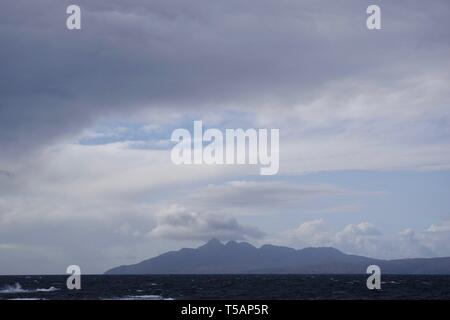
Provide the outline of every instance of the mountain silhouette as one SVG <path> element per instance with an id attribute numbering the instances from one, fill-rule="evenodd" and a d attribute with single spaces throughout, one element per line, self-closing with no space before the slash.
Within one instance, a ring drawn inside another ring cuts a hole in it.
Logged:
<path id="1" fill-rule="evenodd" d="M 440 258 L 425 258 L 384 260 L 346 254 L 332 247 L 305 248 L 297 250 L 289 247 L 266 245 L 257 248 L 250 244 L 245 242 L 230 241 L 225 244 L 216 239 L 213 239 L 196 249 L 186 248 L 176 251 L 171 251 L 133 265 L 124 265 L 109 270 L 104 274 L 239 274 L 365 274 L 368 266 L 373 264 L 380 266 L 382 274 L 450 274 L 450 257 Z"/>

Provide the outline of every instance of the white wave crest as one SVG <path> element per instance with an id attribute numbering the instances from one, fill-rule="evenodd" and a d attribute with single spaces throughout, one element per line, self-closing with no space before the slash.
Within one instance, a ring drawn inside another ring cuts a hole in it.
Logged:
<path id="1" fill-rule="evenodd" d="M 53 287 L 47 288 L 49 289 L 41 288 L 35 290 L 38 292 L 51 292 L 59 290 L 59 289 L 52 286 Z"/>
<path id="2" fill-rule="evenodd" d="M 0 289 L 0 293 L 4 294 L 8 294 L 23 293 L 30 292 L 27 290 L 23 289 L 20 283 L 16 283 L 13 285 L 7 285 Z"/>
<path id="3" fill-rule="evenodd" d="M 110 299 L 105 299 L 108 300 L 174 300 L 171 298 L 165 298 L 161 296 L 157 295 L 126 295 L 128 296 L 114 298 Z"/>
<path id="4" fill-rule="evenodd" d="M 46 299 L 38 298 L 13 298 L 11 299 L 7 299 L 10 300 L 18 300 L 16 301 L 21 300 L 27 301 L 32 300 L 44 300 Z"/>
<path id="5" fill-rule="evenodd" d="M 40 292 L 51 292 L 59 290 L 59 289 L 54 287 L 46 288 L 39 288 L 31 290 L 25 289 L 22 288 L 21 284 L 16 282 L 14 285 L 7 285 L 1 288 L 0 290 L 0 294 L 17 294 L 21 293 Z"/>

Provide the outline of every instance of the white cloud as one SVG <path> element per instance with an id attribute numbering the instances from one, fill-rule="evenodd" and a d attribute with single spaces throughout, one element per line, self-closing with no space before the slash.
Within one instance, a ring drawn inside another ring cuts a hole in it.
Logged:
<path id="1" fill-rule="evenodd" d="M 348 224 L 343 230 L 336 233 L 333 239 L 333 244 L 339 248 L 347 252 L 364 254 L 378 256 L 383 253 L 380 247 L 381 243 L 380 242 L 381 233 L 373 224 L 366 222 L 362 222 L 358 224 Z"/>
<path id="2" fill-rule="evenodd" d="M 282 242 L 286 242 L 296 246 L 297 247 L 306 247 L 311 246 L 315 247 L 322 246 L 327 246 L 331 245 L 332 241 L 329 233 L 326 229 L 325 223 L 323 219 L 318 219 L 316 220 L 308 221 L 301 224 L 296 228 L 292 230 L 289 230 L 283 234 L 283 238 Z"/>
<path id="3" fill-rule="evenodd" d="M 223 240 L 238 240 L 260 238 L 265 234 L 256 228 L 239 224 L 236 219 L 225 215 L 211 213 L 190 211 L 178 205 L 174 204 L 158 212 L 157 218 L 157 225 L 149 233 L 150 236 L 167 238 L 181 240 L 204 240 L 208 241 L 212 238 L 217 238 Z"/>
<path id="4" fill-rule="evenodd" d="M 444 221 L 439 224 L 435 224 L 426 230 L 417 232 L 411 229 L 406 229 L 396 235 L 388 234 L 383 234 L 374 224 L 367 222 L 363 222 L 355 224 L 349 224 L 340 230 L 336 230 L 322 219 L 318 219 L 301 223 L 297 228 L 285 231 L 276 236 L 272 235 L 270 241 L 280 244 L 301 248 L 311 246 L 315 247 L 320 246 L 331 246 L 339 249 L 347 253 L 354 254 L 363 255 L 376 258 L 385 258 L 389 259 L 404 258 L 446 256 L 450 256 L 450 229 L 447 228 L 449 221 Z"/>
<path id="5" fill-rule="evenodd" d="M 446 232 L 450 232 L 450 220 L 442 221 L 442 222 L 438 224 L 433 224 L 426 230 L 431 233 Z"/>
<path id="6" fill-rule="evenodd" d="M 347 253 L 360 254 L 377 257 L 383 251 L 378 247 L 380 243 L 381 234 L 373 224 L 366 222 L 362 222 L 358 224 L 349 224 L 342 229 L 337 231 L 328 225 L 324 219 L 318 219 L 304 222 L 294 229 L 288 230 L 279 234 L 278 239 L 273 239 L 274 242 L 300 248 L 312 246 L 313 247 L 330 246 L 335 247 Z"/>

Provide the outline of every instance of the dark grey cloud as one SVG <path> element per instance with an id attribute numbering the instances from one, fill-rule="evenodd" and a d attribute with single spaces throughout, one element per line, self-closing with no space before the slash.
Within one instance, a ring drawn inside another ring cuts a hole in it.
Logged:
<path id="1" fill-rule="evenodd" d="M 0 178 L 8 178 L 12 177 L 12 173 L 8 172 L 10 171 L 0 170 Z"/>
<path id="2" fill-rule="evenodd" d="M 112 114 L 129 114 L 134 110 L 159 107 L 177 110 L 192 110 L 198 108 L 220 108 L 231 105 L 253 110 L 262 102 L 273 101 L 274 107 L 307 101 L 320 94 L 320 89 L 329 82 L 350 77 L 395 83 L 426 68 L 448 67 L 449 7 L 446 1 L 378 1 L 383 13 L 383 31 L 370 33 L 365 27 L 367 1 L 350 0 L 345 2 L 325 1 L 238 0 L 218 1 L 182 0 L 76 1 L 82 8 L 82 31 L 65 30 L 65 8 L 74 1 L 39 1 L 5 0 L 0 5 L 1 72 L 0 77 L 0 145 L 3 153 L 26 150 L 78 131 L 100 117 Z"/>

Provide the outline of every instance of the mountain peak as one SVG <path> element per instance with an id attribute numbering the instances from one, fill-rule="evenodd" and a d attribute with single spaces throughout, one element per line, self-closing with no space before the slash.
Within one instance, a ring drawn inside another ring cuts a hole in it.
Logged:
<path id="1" fill-rule="evenodd" d="M 216 238 L 213 238 L 210 240 L 202 246 L 200 247 L 203 248 L 215 248 L 224 246 L 224 245 L 221 241 Z"/>
<path id="2" fill-rule="evenodd" d="M 225 244 L 227 245 L 224 246 L 231 248 L 240 248 L 253 249 L 257 249 L 254 246 L 247 242 L 238 242 L 234 240 L 232 240 Z"/>

